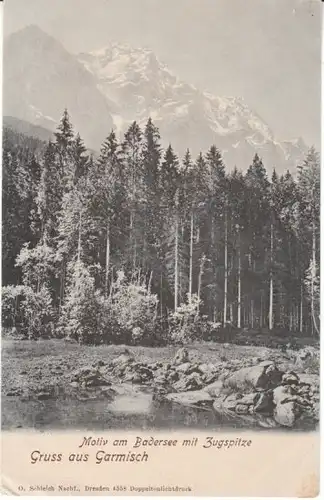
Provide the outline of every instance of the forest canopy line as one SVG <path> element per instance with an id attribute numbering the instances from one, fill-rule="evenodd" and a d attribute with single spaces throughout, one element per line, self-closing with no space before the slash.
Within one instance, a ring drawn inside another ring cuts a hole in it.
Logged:
<path id="1" fill-rule="evenodd" d="M 47 337 L 65 337 L 88 343 L 136 342 L 141 343 L 168 342 L 212 338 L 218 327 L 230 324 L 239 329 L 284 330 L 306 335 L 319 335 L 319 256 L 320 166 L 318 153 L 311 147 L 294 180 L 290 172 L 278 177 L 275 168 L 270 180 L 260 157 L 256 154 L 244 174 L 236 169 L 227 173 L 219 150 L 214 145 L 204 154 L 192 159 L 189 148 L 183 159 L 178 158 L 170 145 L 165 151 L 161 148 L 159 131 L 150 118 L 143 131 L 135 121 L 119 143 L 113 130 L 103 144 L 98 158 L 89 155 L 80 136 L 75 134 L 66 109 L 53 140 L 44 146 L 39 141 L 15 136 L 14 132 L 5 129 L 3 147 L 3 220 L 2 225 L 3 264 L 2 325 L 18 330 L 30 338 Z"/>

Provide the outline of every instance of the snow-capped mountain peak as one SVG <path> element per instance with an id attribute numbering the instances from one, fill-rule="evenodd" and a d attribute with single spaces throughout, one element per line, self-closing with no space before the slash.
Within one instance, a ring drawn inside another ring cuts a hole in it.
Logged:
<path id="1" fill-rule="evenodd" d="M 134 119 L 143 125 L 150 116 L 155 121 L 166 144 L 171 142 L 181 155 L 189 146 L 194 155 L 214 143 L 223 151 L 225 160 L 230 168 L 236 165 L 244 169 L 250 164 L 254 154 L 257 150 L 271 169 L 277 164 L 279 170 L 285 166 L 292 168 L 304 153 L 305 147 L 303 143 L 293 143 L 276 141 L 273 131 L 258 114 L 251 110 L 242 97 L 221 97 L 199 89 L 192 85 L 179 79 L 149 48 L 135 48 L 127 44 L 113 42 L 104 48 L 85 54 L 80 54 L 77 59 L 96 77 L 98 87 L 112 105 L 114 122 L 117 131 L 122 132 Z"/>
<path id="2" fill-rule="evenodd" d="M 304 156 L 306 147 L 301 139 L 290 141 L 280 141 L 262 118 L 249 107 L 242 97 L 226 97 L 213 94 L 182 80 L 167 67 L 150 48 L 135 48 L 126 43 L 112 42 L 102 48 L 76 56 L 69 53 L 61 44 L 33 25 L 11 35 L 4 45 L 4 113 L 52 129 L 66 106 L 72 116 L 72 121 L 90 148 L 97 150 L 113 126 L 121 136 L 135 119 L 142 127 L 150 116 L 159 128 L 164 147 L 171 143 L 180 158 L 189 147 L 194 156 L 215 144 L 223 154 L 226 165 L 230 170 L 235 166 L 244 170 L 250 165 L 255 152 L 259 153 L 270 172 L 275 165 L 279 172 L 287 168 L 294 169 Z"/>

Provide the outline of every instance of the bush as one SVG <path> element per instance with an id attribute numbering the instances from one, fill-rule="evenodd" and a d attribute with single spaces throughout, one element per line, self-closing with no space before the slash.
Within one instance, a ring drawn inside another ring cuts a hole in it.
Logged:
<path id="1" fill-rule="evenodd" d="M 192 341 L 205 339 L 208 335 L 210 330 L 210 322 L 207 321 L 207 317 L 198 315 L 199 306 L 201 302 L 196 294 L 192 294 L 190 302 L 182 304 L 169 317 L 169 337 L 172 342 L 177 343 L 187 343 Z"/>
<path id="2" fill-rule="evenodd" d="M 111 284 L 111 294 L 106 298 L 100 291 L 95 289 L 95 281 L 87 267 L 80 261 L 71 271 L 69 283 L 59 325 L 59 331 L 61 335 L 69 339 L 74 339 L 81 343 L 94 344 L 100 344 L 104 343 L 152 345 L 155 337 L 157 298 L 143 283 L 128 282 L 123 271 L 118 271 L 116 281 Z"/>
<path id="3" fill-rule="evenodd" d="M 30 286 L 11 286 L 3 287 L 2 292 L 2 324 L 14 328 L 19 327 L 20 331 L 30 339 L 34 338 L 47 337 L 52 336 L 54 327 L 53 318 L 54 320 L 54 314 L 51 295 L 47 287 L 44 283 L 36 293 Z"/>
<path id="4" fill-rule="evenodd" d="M 145 284 L 143 280 L 141 283 L 128 282 L 126 276 L 123 271 L 118 271 L 116 281 L 112 284 L 111 291 L 111 296 L 107 299 L 105 308 L 106 312 L 105 316 L 108 321 L 109 329 L 112 335 L 109 341 L 121 341 L 127 343 L 149 343 L 154 335 L 154 331 L 156 326 L 158 300 L 156 295 L 151 293 L 150 289 Z"/>
<path id="5" fill-rule="evenodd" d="M 95 289 L 95 284 L 94 279 L 90 274 L 89 269 L 81 262 L 77 262 L 74 266 L 74 268 L 70 268 L 70 276 L 64 303 L 61 314 L 58 331 L 61 336 L 70 339 L 74 339 L 81 343 L 93 344 L 100 343 L 100 336 L 102 324 L 102 316 L 104 312 L 104 300 L 101 292 Z"/>
<path id="6" fill-rule="evenodd" d="M 2 287 L 1 307 L 2 321 L 2 327 L 6 327 L 11 328 L 16 327 L 17 323 L 21 323 L 21 318 L 19 318 L 19 310 L 18 306 L 19 302 L 23 296 L 25 286 L 14 286 L 10 285 L 8 286 Z"/>

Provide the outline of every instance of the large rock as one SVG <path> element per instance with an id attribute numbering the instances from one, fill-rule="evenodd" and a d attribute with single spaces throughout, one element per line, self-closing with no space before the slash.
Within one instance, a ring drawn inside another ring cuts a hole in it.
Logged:
<path id="1" fill-rule="evenodd" d="M 233 373 L 226 381 L 226 385 L 235 388 L 244 388 L 248 387 L 258 389 L 267 389 L 276 386 L 280 381 L 283 373 L 279 371 L 275 365 L 271 363 L 266 365 L 263 364 L 252 367 L 248 367 L 242 368 Z"/>
<path id="2" fill-rule="evenodd" d="M 299 406 L 296 402 L 290 401 L 292 402 L 288 402 L 281 404 L 277 405 L 274 412 L 274 418 L 276 422 L 283 426 L 288 427 L 293 427 L 295 423 L 297 418 L 301 415 L 301 410 Z"/>
<path id="3" fill-rule="evenodd" d="M 21 396 L 22 394 L 22 390 L 19 388 L 14 388 L 10 390 L 5 394 L 8 396 Z"/>
<path id="4" fill-rule="evenodd" d="M 284 373 L 282 376 L 282 384 L 298 384 L 299 382 L 299 378 L 297 374 L 295 372 L 291 371 L 291 372 Z"/>
<path id="5" fill-rule="evenodd" d="M 261 412 L 268 413 L 272 412 L 273 408 L 273 402 L 272 393 L 273 392 L 269 391 L 267 392 L 263 392 L 259 393 L 257 401 L 255 402 L 253 410 L 256 412 Z"/>
<path id="6" fill-rule="evenodd" d="M 194 405 L 203 406 L 211 406 L 213 402 L 213 398 L 205 391 L 198 390 L 200 391 L 193 391 L 174 393 L 167 394 L 165 397 L 166 400 L 184 405 L 185 406 L 190 406 Z"/>
<path id="7" fill-rule="evenodd" d="M 215 373 L 216 369 L 215 365 L 211 363 L 203 363 L 198 366 L 198 369 L 201 374 L 209 376 Z"/>
<path id="8" fill-rule="evenodd" d="M 239 404 L 248 405 L 253 405 L 256 403 L 260 396 L 260 393 L 248 393 L 250 394 L 245 394 L 238 402 Z"/>
<path id="9" fill-rule="evenodd" d="M 315 351 L 313 348 L 309 347 L 305 347 L 298 352 L 297 358 L 297 362 L 302 363 L 315 355 Z"/>
<path id="10" fill-rule="evenodd" d="M 295 395 L 295 391 L 293 389 L 290 385 L 283 385 L 276 387 L 273 391 L 273 400 L 276 405 L 278 405 L 287 402 L 292 401 L 293 396 Z"/>
<path id="11" fill-rule="evenodd" d="M 189 373 L 189 372 L 192 367 L 192 366 L 190 362 L 185 362 L 187 363 L 183 363 L 177 366 L 177 369 L 178 371 L 186 374 Z"/>
<path id="12" fill-rule="evenodd" d="M 249 413 L 249 405 L 245 404 L 238 403 L 235 408 L 236 413 L 241 414 L 245 414 L 245 415 Z"/>
<path id="13" fill-rule="evenodd" d="M 314 419 L 319 421 L 320 419 L 320 406 L 319 402 L 315 402 L 312 409 L 313 411 L 313 415 Z"/>
<path id="14" fill-rule="evenodd" d="M 235 411 L 237 405 L 239 400 L 242 398 L 242 394 L 236 393 L 228 395 L 224 401 L 223 400 L 222 406 L 228 410 L 233 411 Z M 219 402 L 215 401 L 215 408 L 218 407 L 218 403 Z"/>
<path id="15" fill-rule="evenodd" d="M 118 356 L 112 360 L 112 365 L 115 366 L 120 366 L 118 367 L 132 363 L 134 360 L 134 356 L 127 350 L 126 352 Z"/>
<path id="16" fill-rule="evenodd" d="M 217 398 L 223 393 L 224 389 L 224 385 L 222 381 L 220 380 L 218 380 L 206 386 L 204 389 L 209 394 L 213 397 Z"/>
<path id="17" fill-rule="evenodd" d="M 176 353 L 173 362 L 174 364 L 179 365 L 186 363 L 189 361 L 189 354 L 187 349 L 185 348 L 180 348 Z"/>
<path id="18" fill-rule="evenodd" d="M 82 387 L 97 387 L 106 385 L 110 385 L 110 382 L 104 378 L 98 369 L 91 367 L 87 366 L 75 371 L 72 375 L 71 378 L 72 387 L 78 385 Z"/>
<path id="19" fill-rule="evenodd" d="M 320 382 L 320 378 L 319 375 L 314 374 L 298 373 L 299 381 L 300 383 L 304 384 L 308 384 L 311 386 L 315 387 L 319 387 Z"/>
<path id="20" fill-rule="evenodd" d="M 201 378 L 199 374 L 195 373 L 190 374 L 192 375 L 185 375 L 178 381 L 173 385 L 174 389 L 179 392 L 187 390 L 187 391 L 198 390 L 202 388 L 203 387 L 203 383 Z"/>

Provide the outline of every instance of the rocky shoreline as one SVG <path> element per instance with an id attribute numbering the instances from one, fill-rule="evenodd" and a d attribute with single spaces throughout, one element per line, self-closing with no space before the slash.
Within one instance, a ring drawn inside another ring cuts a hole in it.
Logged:
<path id="1" fill-rule="evenodd" d="M 79 393 L 79 397 L 84 394 L 85 399 L 98 396 L 98 391 L 110 398 L 119 393 L 123 384 L 142 386 L 151 390 L 155 401 L 165 401 L 198 408 L 212 408 L 216 413 L 257 422 L 263 427 L 293 427 L 302 420 L 317 422 L 319 418 L 319 391 L 318 376 L 309 374 L 281 370 L 273 360 L 252 359 L 243 361 L 244 366 L 235 370 L 235 365 L 243 364 L 234 359 L 232 363 L 201 363 L 191 360 L 186 349 L 179 349 L 174 358 L 168 362 L 145 363 L 136 361 L 131 353 L 126 349 L 124 353 L 118 356 L 109 363 L 100 360 L 93 366 L 80 368 L 71 375 L 70 385 Z"/>
<path id="2" fill-rule="evenodd" d="M 268 360 L 269 353 L 261 353 L 261 357 L 242 356 L 238 359 L 228 356 L 219 356 L 217 361 L 209 362 L 207 355 L 203 363 L 198 352 L 196 356 L 185 348 L 181 348 L 170 358 L 166 357 L 156 361 L 139 359 L 127 347 L 108 358 L 104 356 L 96 357 L 94 361 L 83 365 L 81 359 L 76 369 L 71 370 L 74 359 L 61 366 L 50 361 L 42 370 L 39 366 L 30 379 L 25 371 L 21 371 L 15 385 L 11 385 L 4 394 L 10 397 L 16 397 L 23 401 L 37 401 L 44 402 L 61 398 L 86 402 L 100 400 L 114 406 L 117 397 L 130 396 L 135 399 L 144 394 L 150 394 L 155 405 L 176 405 L 181 408 L 208 410 L 216 414 L 220 422 L 233 422 L 234 427 L 242 423 L 245 427 L 276 428 L 308 428 L 317 426 L 319 419 L 319 375 L 311 373 L 304 360 L 315 355 L 311 346 L 298 351 L 298 359 L 292 360 L 292 354 L 285 358 L 279 351 L 273 353 Z M 52 379 L 43 384 L 45 368 L 50 372 Z"/>

